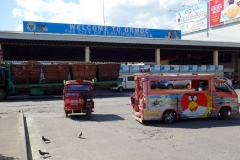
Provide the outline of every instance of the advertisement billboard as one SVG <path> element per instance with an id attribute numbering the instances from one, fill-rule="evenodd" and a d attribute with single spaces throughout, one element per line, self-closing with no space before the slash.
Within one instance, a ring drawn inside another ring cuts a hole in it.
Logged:
<path id="1" fill-rule="evenodd" d="M 207 29 L 208 21 L 207 23 L 208 15 L 208 3 L 206 2 L 203 3 L 198 5 L 187 9 L 179 12 L 176 15 L 176 28 L 177 30 L 181 30 L 181 33 L 184 34 L 201 30 L 206 29 Z"/>
<path id="2" fill-rule="evenodd" d="M 213 0 L 215 1 L 210 1 L 209 5 L 210 11 L 210 27 L 214 27 L 226 24 L 235 22 L 240 21 L 240 0 Z"/>
<path id="3" fill-rule="evenodd" d="M 3 52 L 4 51 L 0 50 L 0 66 L 3 66 L 4 65 L 3 58 Z"/>
<path id="4" fill-rule="evenodd" d="M 126 27 L 110 26 L 97 25 L 79 24 L 73 24 L 55 23 L 41 22 L 23 21 L 23 32 L 33 32 L 42 33 L 73 34 L 85 35 L 100 36 L 107 36 L 128 37 L 149 38 L 167 38 L 170 31 L 173 35 L 174 34 L 174 30 L 153 29 L 143 28 Z M 178 38 L 181 39 L 181 32 L 180 30 L 176 30 Z"/>
<path id="5" fill-rule="evenodd" d="M 140 65 L 130 65 L 129 69 L 130 67 L 129 72 L 139 72 L 140 70 Z"/>
<path id="6" fill-rule="evenodd" d="M 189 72 L 189 65 L 180 65 L 180 72 Z"/>
<path id="7" fill-rule="evenodd" d="M 207 65 L 207 72 L 215 72 L 215 65 Z"/>
<path id="8" fill-rule="evenodd" d="M 179 72 L 179 65 L 171 65 L 170 68 L 171 72 Z"/>
<path id="9" fill-rule="evenodd" d="M 140 72 L 151 72 L 150 67 L 150 65 L 140 65 Z"/>
<path id="10" fill-rule="evenodd" d="M 161 65 L 161 72 L 170 72 L 170 65 Z"/>
<path id="11" fill-rule="evenodd" d="M 198 70 L 198 66 L 196 65 L 189 65 L 189 72 L 197 72 Z"/>

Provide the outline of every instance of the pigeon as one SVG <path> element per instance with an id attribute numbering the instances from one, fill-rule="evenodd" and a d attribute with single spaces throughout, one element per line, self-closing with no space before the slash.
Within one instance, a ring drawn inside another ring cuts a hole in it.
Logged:
<path id="1" fill-rule="evenodd" d="M 39 149 L 39 153 L 42 157 L 43 156 L 46 154 L 50 154 L 47 152 L 43 152 L 40 150 Z"/>
<path id="2" fill-rule="evenodd" d="M 45 138 L 43 137 L 45 136 L 42 136 L 42 140 L 45 142 L 50 142 L 50 140 Z"/>
<path id="3" fill-rule="evenodd" d="M 81 132 L 78 137 L 79 138 L 81 138 L 82 134 L 82 132 Z"/>

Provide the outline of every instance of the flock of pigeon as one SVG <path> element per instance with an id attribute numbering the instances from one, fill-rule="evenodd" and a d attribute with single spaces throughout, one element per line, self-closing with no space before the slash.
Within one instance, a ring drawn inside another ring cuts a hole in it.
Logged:
<path id="1" fill-rule="evenodd" d="M 39 154 L 42 156 L 44 156 L 48 154 L 48 155 L 51 153 L 47 152 L 44 152 L 40 150 L 39 149 Z M 43 136 L 42 137 L 42 141 L 46 142 L 44 143 L 48 143 L 51 141 Z M 82 134 L 82 131 L 78 136 L 78 138 L 81 138 Z"/>

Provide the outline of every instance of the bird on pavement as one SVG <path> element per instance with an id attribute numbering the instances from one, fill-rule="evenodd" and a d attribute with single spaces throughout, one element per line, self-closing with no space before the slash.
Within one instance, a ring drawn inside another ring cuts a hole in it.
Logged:
<path id="1" fill-rule="evenodd" d="M 50 142 L 50 140 L 45 138 L 46 137 L 42 136 L 42 140 L 45 142 Z"/>
<path id="2" fill-rule="evenodd" d="M 78 137 L 79 138 L 81 138 L 82 134 L 82 132 L 81 132 Z"/>
<path id="3" fill-rule="evenodd" d="M 47 154 L 49 154 L 49 152 L 43 152 L 40 150 L 39 149 L 39 153 L 42 157 L 43 156 Z"/>

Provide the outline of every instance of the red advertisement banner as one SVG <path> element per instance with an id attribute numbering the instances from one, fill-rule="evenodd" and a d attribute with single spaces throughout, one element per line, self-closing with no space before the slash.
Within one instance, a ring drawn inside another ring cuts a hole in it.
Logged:
<path id="1" fill-rule="evenodd" d="M 224 25 L 224 22 L 220 22 L 221 17 L 221 13 L 223 9 L 224 11 L 224 0 L 211 0 L 209 4 L 211 5 L 209 6 L 210 12 L 210 27 L 221 26 L 219 25 Z"/>
<path id="2" fill-rule="evenodd" d="M 3 52 L 4 51 L 0 50 L 0 66 L 3 66 L 4 62 L 3 64 Z"/>

